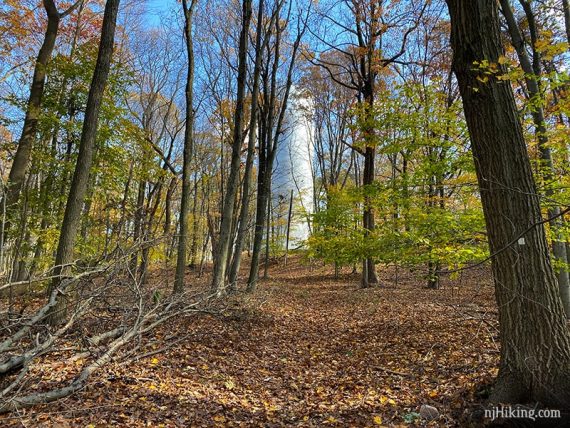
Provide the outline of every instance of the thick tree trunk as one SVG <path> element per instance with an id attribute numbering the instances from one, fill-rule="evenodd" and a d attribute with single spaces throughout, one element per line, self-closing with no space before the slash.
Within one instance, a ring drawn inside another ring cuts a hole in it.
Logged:
<path id="1" fill-rule="evenodd" d="M 212 289 L 218 293 L 223 291 L 226 278 L 226 268 L 232 242 L 232 221 L 234 217 L 235 202 L 239 181 L 239 171 L 243 141 L 245 110 L 244 106 L 245 101 L 247 70 L 247 60 L 249 30 L 252 13 L 252 0 L 244 0 L 242 7 L 242 27 L 240 35 L 238 60 L 237 93 L 232 146 L 232 153 L 230 167 L 230 173 L 228 178 L 222 213 L 222 219 L 220 231 L 219 246 L 216 260 L 214 260 L 214 269 L 212 283 Z"/>
<path id="2" fill-rule="evenodd" d="M 501 358 L 499 374 L 491 401 L 504 403 L 534 400 L 553 406 L 570 407 L 570 339 L 565 317 L 550 259 L 535 183 L 511 86 L 493 77 L 481 78 L 473 64 L 485 60 L 496 65 L 502 52 L 497 4 L 496 0 L 447 0 L 451 16 L 452 30 L 453 65 L 459 84 L 469 130 L 488 234 L 499 314 L 501 345 Z"/>
<path id="3" fill-rule="evenodd" d="M 174 294 L 182 293 L 184 286 L 184 275 L 186 270 L 188 234 L 189 226 L 188 222 L 192 189 L 191 186 L 191 165 L 193 154 L 193 124 L 194 120 L 193 101 L 194 59 L 194 54 L 192 34 L 192 22 L 195 5 L 197 0 L 191 0 L 189 5 L 187 0 L 183 0 L 183 5 L 185 20 L 185 35 L 188 60 L 188 66 L 186 88 L 186 117 L 183 158 L 182 196 L 179 226 L 180 230 L 178 240 L 177 259 L 174 288 Z"/>
<path id="4" fill-rule="evenodd" d="M 80 220 L 80 216 L 86 193 L 95 146 L 100 109 L 109 73 L 114 44 L 114 38 L 118 11 L 120 0 L 107 0 L 104 15 L 98 56 L 87 102 L 78 156 L 63 219 L 55 262 L 55 273 L 58 277 L 52 282 L 49 288 L 49 293 L 59 286 L 61 279 L 69 274 L 69 264 L 72 260 L 74 247 Z M 66 319 L 67 296 L 60 295 L 56 306 L 51 314 L 50 319 L 50 324 L 59 324 Z"/>
<path id="5" fill-rule="evenodd" d="M 545 195 L 554 200 L 554 192 L 551 187 L 554 180 L 554 165 L 548 139 L 545 116 L 541 101 L 543 97 L 540 90 L 539 79 L 542 73 L 540 54 L 534 48 L 538 31 L 533 14 L 529 4 L 525 2 L 525 11 L 532 36 L 532 45 L 533 61 L 528 55 L 523 36 L 513 13 L 509 0 L 500 0 L 502 12 L 505 17 L 513 45 L 517 53 L 521 67 L 525 74 L 525 80 L 530 100 L 531 111 L 542 164 L 543 176 L 546 186 Z M 550 223 L 552 234 L 552 252 L 554 258 L 563 264 L 567 263 L 567 251 L 562 232 L 563 224 L 560 214 L 561 210 L 559 206 L 553 206 L 548 209 L 548 216 L 553 219 Z M 560 293 L 567 317 L 570 317 L 570 278 L 567 268 L 559 267 L 557 271 L 557 277 Z"/>
<path id="6" fill-rule="evenodd" d="M 370 146 L 365 148 L 364 159 L 363 184 L 365 187 L 370 186 L 374 183 L 375 175 L 375 157 L 376 151 L 374 147 Z M 361 284 L 362 288 L 367 288 L 374 284 L 378 283 L 374 261 L 370 256 L 363 261 L 363 272 Z M 375 225 L 373 209 L 371 205 L 371 201 L 369 196 L 365 196 L 364 201 L 363 222 L 363 226 L 366 231 L 367 236 L 373 232 Z"/>

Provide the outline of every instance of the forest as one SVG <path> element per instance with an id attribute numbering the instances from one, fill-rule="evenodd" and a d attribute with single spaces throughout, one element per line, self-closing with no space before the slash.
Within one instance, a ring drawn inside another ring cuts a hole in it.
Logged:
<path id="1" fill-rule="evenodd" d="M 251 427 L 389 427 L 570 426 L 570 0 L 0 0 L 0 426 Z"/>

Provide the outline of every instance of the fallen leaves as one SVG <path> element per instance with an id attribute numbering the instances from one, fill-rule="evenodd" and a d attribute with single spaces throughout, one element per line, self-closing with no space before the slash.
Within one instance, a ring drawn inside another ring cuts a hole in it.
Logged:
<path id="1" fill-rule="evenodd" d="M 422 404 L 437 408 L 439 414 L 433 423 L 442 426 L 459 426 L 466 403 L 475 402 L 478 383 L 495 375 L 498 356 L 492 338 L 496 333 L 481 323 L 463 316 L 466 309 L 476 313 L 493 309 L 492 288 L 475 285 L 478 281 L 434 292 L 423 289 L 412 275 L 405 277 L 400 269 L 399 287 L 389 286 L 367 290 L 358 290 L 358 278 L 346 274 L 336 281 L 325 267 L 317 269 L 291 263 L 287 268 L 277 267 L 272 273 L 272 280 L 262 284 L 256 298 L 265 303 L 261 306 L 249 302 L 239 315 L 217 318 L 205 315 L 184 323 L 168 325 L 156 333 L 163 338 L 191 333 L 192 337 L 156 356 L 109 368 L 109 381 L 91 384 L 81 393 L 62 403 L 57 403 L 20 415 L 24 422 L 46 411 L 50 416 L 46 426 L 97 426 L 102 420 L 122 426 L 301 426 L 382 426 L 391 427 L 417 425 L 422 420 L 419 412 Z M 58 378 L 67 376 L 68 368 L 57 362 L 43 361 L 41 368 L 45 376 L 55 370 Z M 390 275 L 379 268 L 384 284 L 390 284 Z M 155 338 L 142 353 L 151 351 L 160 339 Z"/>

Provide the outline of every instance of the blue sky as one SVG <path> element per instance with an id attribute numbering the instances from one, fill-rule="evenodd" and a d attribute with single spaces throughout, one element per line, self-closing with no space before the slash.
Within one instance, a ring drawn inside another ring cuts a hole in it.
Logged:
<path id="1" fill-rule="evenodd" d="M 160 15 L 167 13 L 172 7 L 177 5 L 176 0 L 145 0 L 145 7 L 146 11 L 145 16 L 149 23 L 154 26 L 160 24 Z"/>

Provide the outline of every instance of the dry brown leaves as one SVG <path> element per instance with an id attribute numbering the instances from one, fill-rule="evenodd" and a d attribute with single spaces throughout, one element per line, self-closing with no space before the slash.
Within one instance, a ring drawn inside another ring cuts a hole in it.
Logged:
<path id="1" fill-rule="evenodd" d="M 334 280 L 330 267 L 309 267 L 296 262 L 272 268 L 271 279 L 262 283 L 256 296 L 232 298 L 232 309 L 223 316 L 204 315 L 170 323 L 145 341 L 138 353 L 148 355 L 124 364 L 119 361 L 93 378 L 86 389 L 67 400 L 3 417 L 1 425 L 46 426 L 182 426 L 359 426 L 464 426 L 468 413 L 479 400 L 478 390 L 495 375 L 498 358 L 495 312 L 489 275 L 486 270 L 466 271 L 462 280 L 446 281 L 442 290 L 427 290 L 412 273 L 399 271 L 396 285 L 394 268 L 379 269 L 382 286 L 366 290 L 358 290 L 358 277 L 346 273 Z M 51 383 L 59 380 L 72 368 L 47 362 L 41 374 Z M 441 417 L 429 423 L 418 417 L 421 404 L 430 404 L 439 410 Z M 189 282 L 195 281 L 194 275 L 189 275 Z"/>

